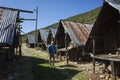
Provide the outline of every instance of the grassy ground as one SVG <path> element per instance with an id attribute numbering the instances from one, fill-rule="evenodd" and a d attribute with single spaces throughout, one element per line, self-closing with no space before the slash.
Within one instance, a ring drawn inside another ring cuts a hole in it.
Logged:
<path id="1" fill-rule="evenodd" d="M 65 63 L 66 62 L 57 60 L 55 63 L 55 67 L 51 67 L 49 64 L 47 54 L 46 52 L 43 52 L 39 50 L 28 48 L 24 47 L 26 46 L 24 44 L 22 47 L 23 51 L 22 49 L 24 57 L 28 57 L 30 62 L 31 69 L 33 77 L 33 80 L 88 80 L 88 76 L 87 78 L 86 76 L 81 69 L 78 69 L 78 67 L 74 65 L 65 65 Z"/>

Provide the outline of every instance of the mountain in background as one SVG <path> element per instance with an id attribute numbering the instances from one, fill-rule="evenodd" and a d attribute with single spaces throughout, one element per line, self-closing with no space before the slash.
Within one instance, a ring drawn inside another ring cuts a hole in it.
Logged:
<path id="1" fill-rule="evenodd" d="M 95 9 L 87 12 L 85 13 L 80 14 L 70 17 L 66 19 L 63 20 L 65 20 L 77 22 L 83 23 L 94 24 L 94 22 L 95 22 L 98 15 L 101 9 L 101 7 L 99 7 Z M 26 35 L 30 34 L 34 34 L 37 32 L 34 31 L 32 31 L 28 33 L 22 35 L 22 42 L 25 42 L 26 38 Z M 46 27 L 43 28 L 46 29 L 50 29 L 48 28 L 53 27 L 57 28 L 58 27 L 58 23 L 55 23 Z M 37 31 L 38 33 L 38 30 Z"/>

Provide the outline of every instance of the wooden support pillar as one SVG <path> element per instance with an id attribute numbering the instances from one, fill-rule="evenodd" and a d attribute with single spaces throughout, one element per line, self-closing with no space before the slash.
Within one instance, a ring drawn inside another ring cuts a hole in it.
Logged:
<path id="1" fill-rule="evenodd" d="M 34 47 L 38 47 L 37 44 L 38 44 L 37 39 L 38 39 L 37 36 L 38 38 L 37 33 L 38 20 L 38 8 L 37 6 L 35 12 L 36 10 L 36 20 L 35 33 L 35 43 Z"/>
<path id="2" fill-rule="evenodd" d="M 78 57 L 79 51 L 79 47 L 77 45 L 77 48 L 76 59 L 74 60 L 78 61 L 79 60 Z"/>
<path id="3" fill-rule="evenodd" d="M 51 43 L 53 41 L 54 43 L 53 35 L 51 33 Z"/>
<path id="4" fill-rule="evenodd" d="M 82 56 L 86 55 L 85 54 L 84 46 L 82 46 Z"/>
<path id="5" fill-rule="evenodd" d="M 68 51 L 66 51 L 66 60 L 67 66 L 69 64 L 68 57 Z"/>
<path id="6" fill-rule="evenodd" d="M 94 58 L 95 54 L 95 38 L 93 38 L 93 73 L 95 73 L 95 56 Z"/>
<path id="7" fill-rule="evenodd" d="M 57 40 L 55 41 L 56 47 L 56 56 L 58 59 L 59 54 L 58 47 L 58 41 Z"/>
<path id="8" fill-rule="evenodd" d="M 20 46 L 19 44 L 19 56 L 22 56 L 21 44 Z"/>
<path id="9" fill-rule="evenodd" d="M 66 57 L 66 64 L 68 65 L 69 64 L 68 59 L 68 54 L 67 43 L 67 32 L 65 32 L 65 43 L 66 53 L 65 51 Z"/>
<path id="10" fill-rule="evenodd" d="M 22 41 L 21 32 L 19 32 L 19 54 L 20 58 L 22 55 L 22 51 L 21 47 L 22 45 Z"/>
<path id="11" fill-rule="evenodd" d="M 60 59 L 62 62 L 62 55 L 60 50 L 59 54 L 60 52 L 59 56 L 60 54 Z"/>
<path id="12" fill-rule="evenodd" d="M 114 66 L 114 61 L 110 61 L 111 68 L 112 70 L 112 74 L 113 80 L 116 80 L 116 78 Z"/>

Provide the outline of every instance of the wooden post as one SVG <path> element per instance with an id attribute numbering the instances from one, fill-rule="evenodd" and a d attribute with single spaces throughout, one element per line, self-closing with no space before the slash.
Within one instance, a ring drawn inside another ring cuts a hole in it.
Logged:
<path id="1" fill-rule="evenodd" d="M 58 49 L 59 51 L 58 46 L 58 40 L 56 40 L 56 50 L 57 52 L 56 53 L 58 59 L 59 52 Z"/>
<path id="2" fill-rule="evenodd" d="M 74 60 L 78 61 L 80 59 L 78 59 L 79 47 L 77 45 L 77 48 L 76 59 Z"/>
<path id="3" fill-rule="evenodd" d="M 59 52 L 60 54 L 60 59 L 62 62 L 62 56 L 61 52 Z"/>
<path id="4" fill-rule="evenodd" d="M 22 49 L 21 51 L 22 41 L 21 32 L 19 32 L 19 55 L 21 58 L 22 54 Z M 21 25 L 19 25 L 19 31 L 21 29 Z"/>
<path id="5" fill-rule="evenodd" d="M 19 55 L 21 58 L 22 54 L 21 45 L 19 45 Z"/>
<path id="6" fill-rule="evenodd" d="M 114 61 L 110 61 L 110 63 L 112 71 L 113 80 L 116 80 L 115 72 L 114 65 Z"/>
<path id="7" fill-rule="evenodd" d="M 67 44 L 67 32 L 65 32 L 65 42 L 66 54 L 66 60 L 67 66 L 69 64 L 68 59 L 68 55 Z"/>
<path id="8" fill-rule="evenodd" d="M 36 10 L 36 21 L 35 32 L 36 30 L 35 35 L 35 43 L 34 47 L 36 47 L 37 43 L 37 30 L 38 18 L 38 8 L 37 6 L 35 12 Z"/>
<path id="9" fill-rule="evenodd" d="M 95 54 L 95 38 L 93 36 L 93 73 L 95 73 L 95 56 L 94 58 Z"/>
<path id="10" fill-rule="evenodd" d="M 85 56 L 84 44 L 82 47 L 82 56 Z"/>
<path id="11" fill-rule="evenodd" d="M 51 37 L 50 42 L 52 42 L 53 41 L 52 34 L 51 36 L 50 39 Z"/>

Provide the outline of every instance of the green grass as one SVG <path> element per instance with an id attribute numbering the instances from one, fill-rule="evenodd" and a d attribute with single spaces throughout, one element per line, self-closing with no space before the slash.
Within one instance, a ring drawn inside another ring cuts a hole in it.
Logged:
<path id="1" fill-rule="evenodd" d="M 120 0 L 114 0 L 119 3 L 120 1 Z"/>
<path id="2" fill-rule="evenodd" d="M 45 60 L 37 58 L 36 59 L 35 57 L 31 59 L 32 66 L 32 70 L 34 78 L 34 80 L 66 80 L 67 77 L 65 75 L 61 74 L 60 70 L 55 68 L 52 68 L 49 64 L 47 60 Z"/>
<path id="3" fill-rule="evenodd" d="M 93 10 L 86 12 L 82 14 L 80 14 L 70 17 L 65 20 L 68 20 L 77 22 L 84 23 L 93 24 L 95 21 L 101 9 L 101 7 L 100 7 L 98 8 L 97 8 Z"/>

